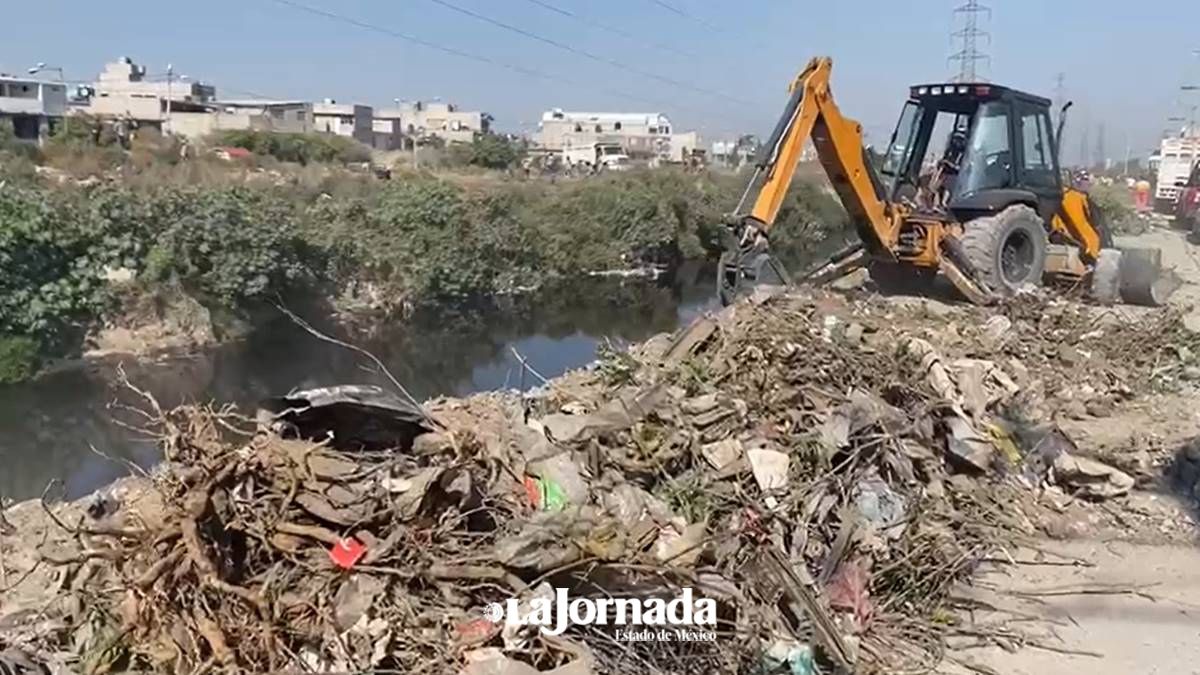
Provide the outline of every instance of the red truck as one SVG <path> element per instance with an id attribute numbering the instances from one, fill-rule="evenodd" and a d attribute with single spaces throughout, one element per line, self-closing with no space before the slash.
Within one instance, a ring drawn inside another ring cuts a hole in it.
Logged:
<path id="1" fill-rule="evenodd" d="M 1200 237 L 1200 162 L 1197 162 L 1193 167 L 1187 180 L 1182 186 L 1176 205 L 1175 215 L 1178 226 L 1191 232 L 1194 238 Z"/>

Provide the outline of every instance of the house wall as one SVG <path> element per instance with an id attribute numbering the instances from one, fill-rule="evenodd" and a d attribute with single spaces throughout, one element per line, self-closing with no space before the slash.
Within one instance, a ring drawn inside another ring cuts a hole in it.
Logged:
<path id="1" fill-rule="evenodd" d="M 257 111 L 215 112 L 173 112 L 168 131 L 193 139 L 198 139 L 218 131 L 237 130 L 249 130 L 288 133 L 302 133 L 312 130 L 307 118 L 298 118 L 294 115 L 285 115 L 282 119 L 273 114 L 273 109 L 266 112 Z M 284 113 L 293 111 L 278 111 Z"/>
<path id="2" fill-rule="evenodd" d="M 66 86 L 61 83 L 19 78 L 0 79 L 0 114 L 23 114 L 42 115 L 50 117 L 60 117 L 66 113 Z"/>
<path id="3" fill-rule="evenodd" d="M 477 133 L 486 133 L 490 130 L 489 115 L 479 111 L 460 111 L 452 104 L 444 102 L 412 102 L 401 104 L 398 108 L 382 109 L 376 114 L 376 119 L 399 119 L 400 131 L 404 135 L 417 137 L 428 136 L 438 137 L 448 142 L 471 142 Z"/>
<path id="4" fill-rule="evenodd" d="M 631 156 L 640 155 L 669 158 L 671 154 L 671 124 L 669 118 L 659 113 L 594 113 L 551 110 L 543 114 L 535 140 L 538 145 L 549 150 L 559 150 L 569 147 L 599 142 L 612 142 L 620 144 Z"/>
<path id="5" fill-rule="evenodd" d="M 368 145 L 373 145 L 375 133 L 373 126 L 374 115 L 372 106 L 345 104 L 321 103 L 313 105 L 313 126 L 316 131 L 346 136 Z"/>
<path id="6" fill-rule="evenodd" d="M 107 63 L 94 84 L 97 95 L 106 93 L 111 96 L 129 94 L 147 95 L 165 99 L 169 95 L 172 100 L 199 102 L 207 102 L 216 98 L 215 87 L 200 82 L 184 81 L 177 76 L 169 83 L 164 79 L 146 80 L 146 68 L 127 59 Z"/>
<path id="7" fill-rule="evenodd" d="M 152 121 L 162 121 L 165 116 L 161 99 L 157 96 L 149 94 L 111 94 L 99 94 L 91 100 L 86 112 L 99 116 L 112 117 L 129 117 L 137 120 Z"/>

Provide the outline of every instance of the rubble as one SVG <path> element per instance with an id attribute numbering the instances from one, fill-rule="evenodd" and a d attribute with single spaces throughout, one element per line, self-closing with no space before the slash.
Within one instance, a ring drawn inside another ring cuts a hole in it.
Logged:
<path id="1" fill-rule="evenodd" d="M 1055 460 L 1052 469 L 1054 482 L 1076 495 L 1093 499 L 1106 499 L 1126 494 L 1134 487 L 1135 481 L 1131 476 L 1115 468 L 1093 459 L 1074 456 L 1064 453 Z"/>
<path id="2" fill-rule="evenodd" d="M 597 372 L 573 372 L 533 395 L 495 394 L 430 402 L 423 410 L 359 388 L 333 388 L 283 397 L 256 426 L 234 412 L 198 406 L 149 411 L 167 461 L 138 487 L 162 512 L 149 518 L 127 494 L 89 518 L 78 505 L 44 506 L 48 521 L 32 562 L 60 578 L 36 603 L 0 603 L 0 663 L 41 663 L 53 672 L 310 670 L 320 672 L 381 670 L 486 675 L 737 672 L 753 673 L 880 672 L 933 668 L 942 654 L 949 589 L 988 556 L 1030 532 L 1042 485 L 1092 499 L 1117 499 L 1133 487 L 1131 476 L 1080 454 L 1060 429 L 1036 427 L 1074 402 L 1109 404 L 1180 382 L 1196 353 L 1168 311 L 1131 323 L 1098 324 L 1088 309 L 1024 295 L 995 310 L 970 307 L 912 317 L 895 302 L 814 292 L 774 291 L 682 328 L 665 349 L 633 348 L 631 377 L 616 391 Z M 717 642 L 621 642 L 604 626 L 572 626 L 560 637 L 489 618 L 488 608 L 511 599 L 523 608 L 563 587 L 581 598 L 674 597 L 685 587 L 718 603 Z"/>

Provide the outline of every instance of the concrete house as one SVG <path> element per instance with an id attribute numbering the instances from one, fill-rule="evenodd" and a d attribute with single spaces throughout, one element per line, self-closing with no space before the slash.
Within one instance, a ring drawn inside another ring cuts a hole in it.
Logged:
<path id="1" fill-rule="evenodd" d="M 93 86 L 93 93 L 86 112 L 101 117 L 132 119 L 144 124 L 161 127 L 170 113 L 207 112 L 208 106 L 217 97 L 214 86 L 177 77 L 149 77 L 145 66 L 137 64 L 126 56 L 116 61 L 106 64 Z"/>
<path id="2" fill-rule="evenodd" d="M 666 114 L 656 113 L 570 112 L 557 108 L 543 113 L 534 141 L 543 148 L 554 151 L 596 143 L 617 143 L 632 157 L 672 159 L 672 125 Z"/>
<path id="3" fill-rule="evenodd" d="M 402 102 L 394 108 L 383 108 L 376 111 L 375 118 L 381 130 L 397 130 L 405 136 L 417 139 L 433 137 L 439 138 L 446 142 L 471 142 L 477 133 L 489 133 L 492 117 L 488 113 L 477 111 L 462 111 L 454 104 L 436 101 L 430 102 L 414 101 L 416 102 Z"/>
<path id="4" fill-rule="evenodd" d="M 351 138 L 368 145 L 374 145 L 375 140 L 373 107 L 357 104 L 340 104 L 330 98 L 320 103 L 314 103 L 312 107 L 313 130 L 322 133 L 330 133 Z"/>
<path id="5" fill-rule="evenodd" d="M 231 130 L 247 130 L 298 133 L 314 131 L 313 104 L 302 101 L 231 100 L 210 102 L 202 112 L 173 112 L 169 126 L 171 132 L 190 138 L 199 138 L 218 131 Z"/>
<path id="6" fill-rule="evenodd" d="M 9 122 L 18 138 L 34 141 L 42 140 L 49 134 L 51 127 L 65 116 L 67 108 L 66 85 L 60 82 L 51 82 L 43 80 L 0 73 L 0 119 Z"/>

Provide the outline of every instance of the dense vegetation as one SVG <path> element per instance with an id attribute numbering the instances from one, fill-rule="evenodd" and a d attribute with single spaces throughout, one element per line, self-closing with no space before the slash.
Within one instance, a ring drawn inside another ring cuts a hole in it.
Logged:
<path id="1" fill-rule="evenodd" d="M 454 297 L 489 294 L 583 272 L 651 263 L 666 264 L 713 254 L 722 214 L 735 204 L 742 180 L 734 176 L 692 175 L 670 170 L 641 171 L 566 182 L 494 180 L 467 182 L 418 173 L 399 175 L 386 182 L 342 172 L 335 182 L 327 174 L 314 181 L 289 180 L 188 182 L 202 164 L 188 161 L 173 170 L 183 180 L 132 175 L 123 180 L 81 186 L 68 183 L 50 188 L 35 181 L 14 181 L 0 189 L 0 358 L 28 363 L 34 356 L 65 354 L 77 348 L 84 332 L 113 306 L 106 274 L 119 267 L 131 271 L 146 287 L 165 284 L 180 287 L 210 307 L 237 312 L 301 289 L 353 302 L 367 296 L 376 308 L 397 309 Z M 781 249 L 796 247 L 786 234 L 817 218 L 839 224 L 844 217 L 833 199 L 804 184 L 788 202 L 778 240 Z M 0 367 L 0 379 L 15 379 L 28 373 L 30 365 Z"/>
<path id="2" fill-rule="evenodd" d="M 338 162 L 343 163 L 364 162 L 370 160 L 370 149 L 352 139 L 332 134 L 267 132 L 251 130 L 228 130 L 216 133 L 211 142 L 219 146 L 243 148 L 261 156 L 268 156 L 280 161 L 307 164 L 317 162 Z"/>

